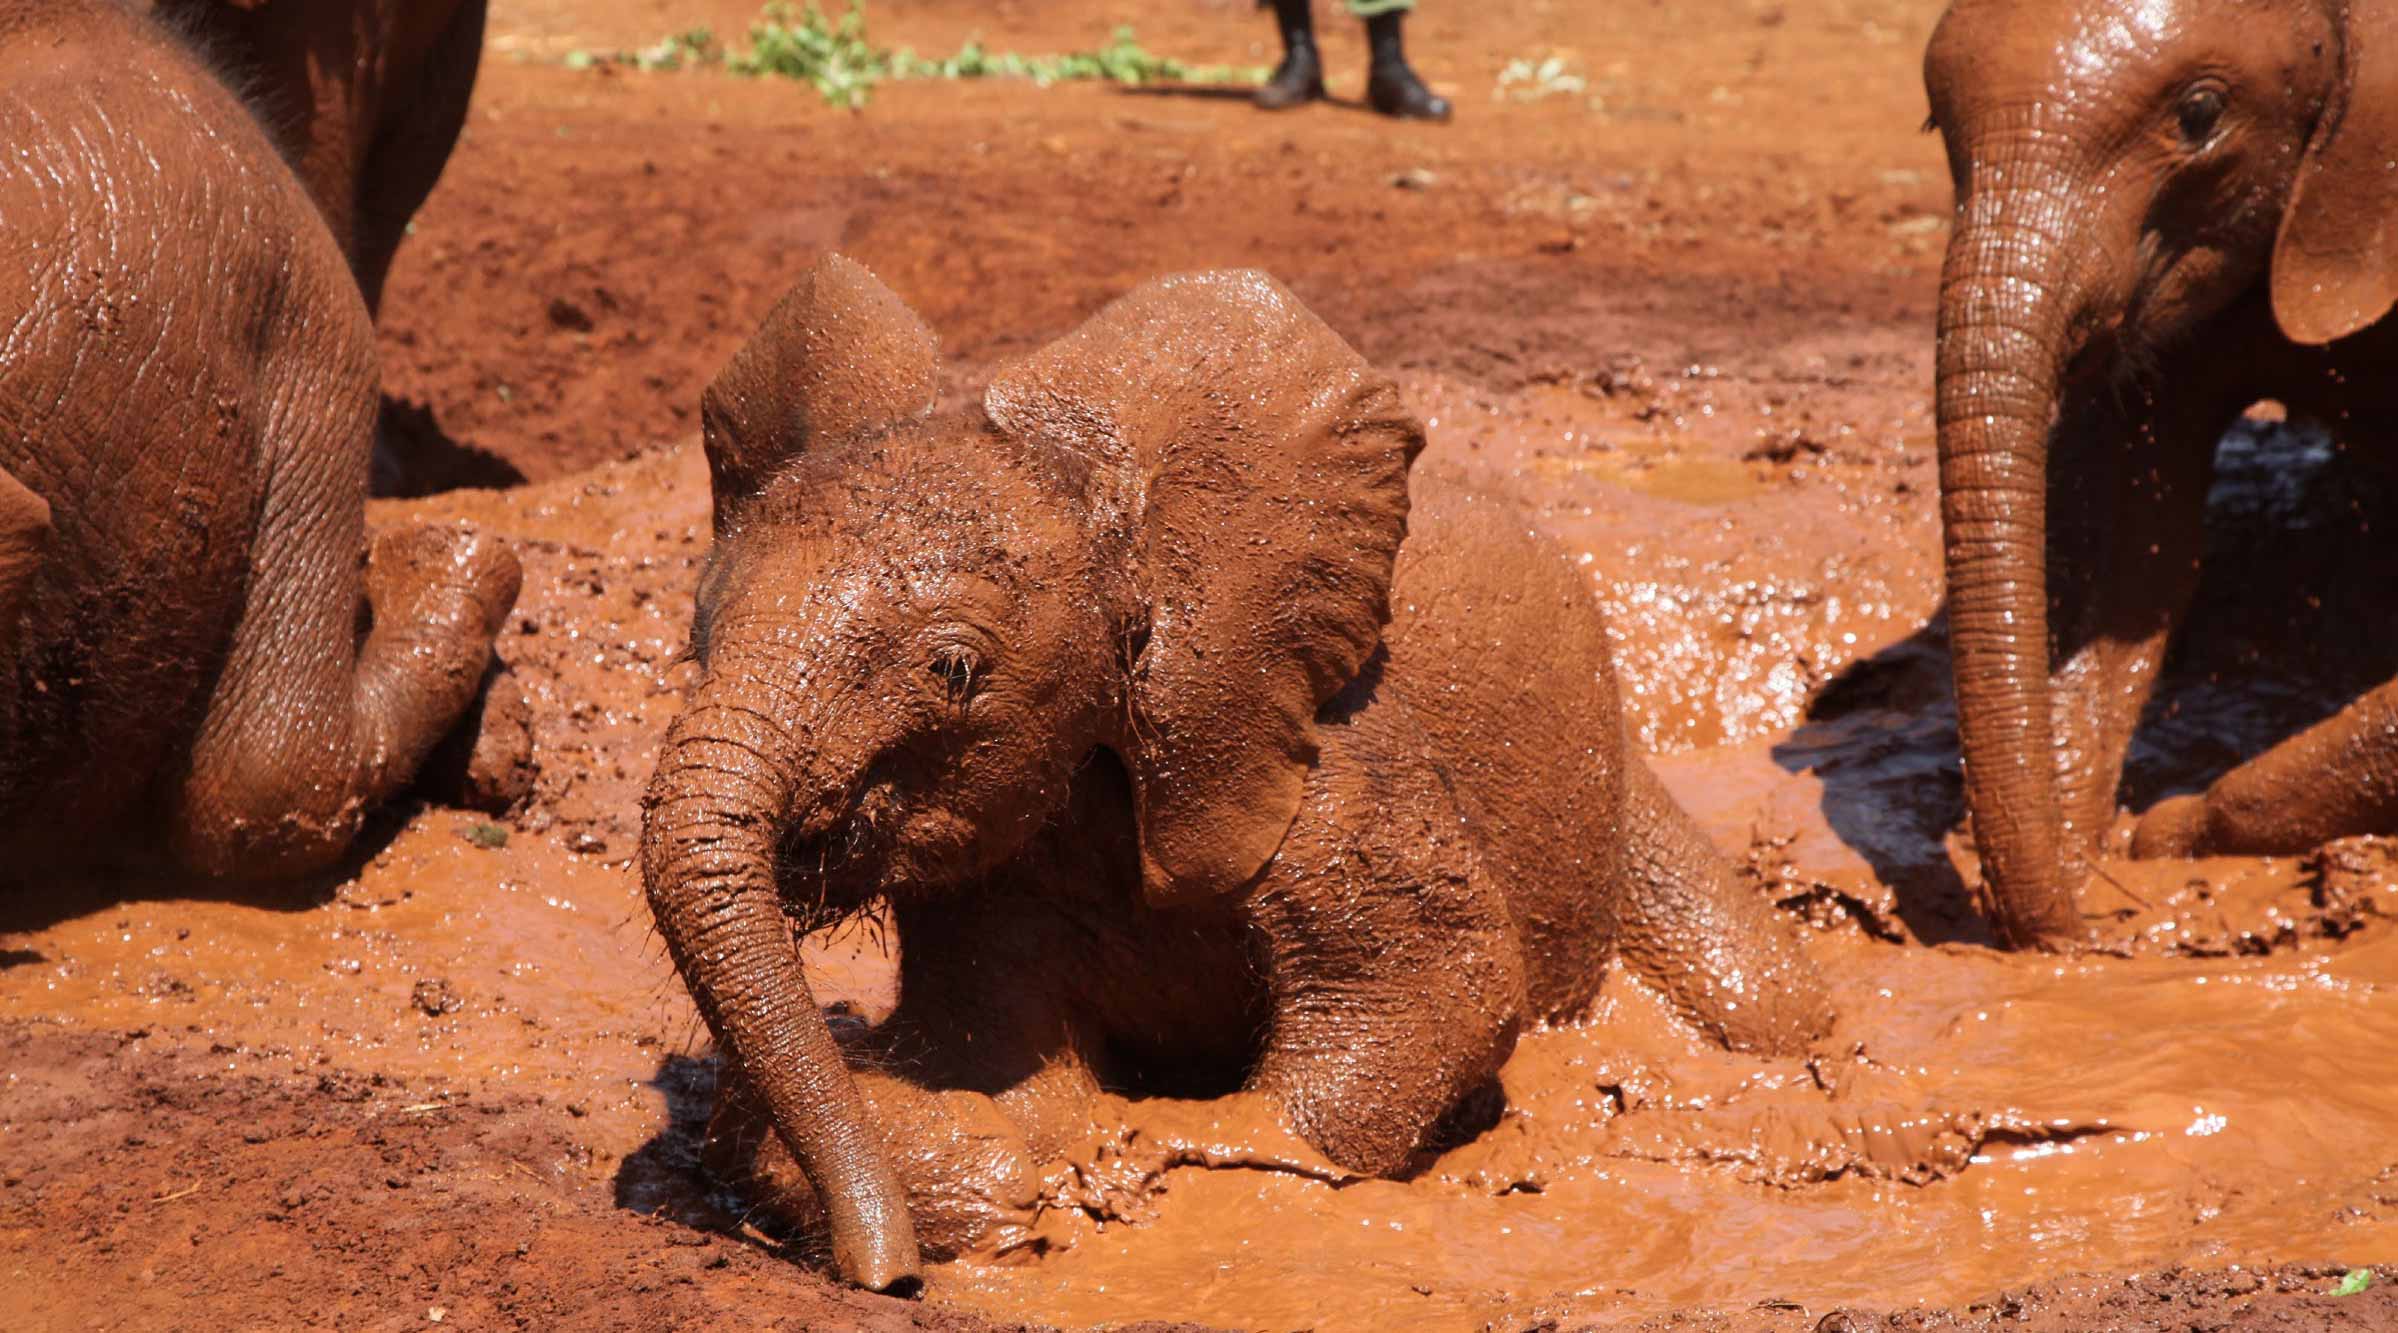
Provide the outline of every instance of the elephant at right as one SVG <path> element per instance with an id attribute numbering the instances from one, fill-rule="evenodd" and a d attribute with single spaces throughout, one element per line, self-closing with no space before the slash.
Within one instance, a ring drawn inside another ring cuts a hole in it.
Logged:
<path id="1" fill-rule="evenodd" d="M 2197 586 L 2205 504 L 2219 437 L 2253 403 L 2271 398 L 2370 447 L 2395 419 L 2398 336 L 2388 318 L 2398 277 L 2398 2 L 2357 0 L 1956 0 L 1935 30 L 1924 63 L 1932 126 L 1942 134 L 1955 188 L 1954 228 L 1942 272 L 1936 351 L 1938 455 L 1950 632 L 1969 814 L 2002 939 L 2018 947 L 2062 948 L 2084 935 L 2076 894 L 2113 819 L 2126 751 L 2174 630 Z M 2136 855 L 2287 852 L 2358 832 L 2398 832 L 2398 682 L 2233 769 L 2202 794 L 2171 799 L 2146 812 L 2133 836 Z"/>

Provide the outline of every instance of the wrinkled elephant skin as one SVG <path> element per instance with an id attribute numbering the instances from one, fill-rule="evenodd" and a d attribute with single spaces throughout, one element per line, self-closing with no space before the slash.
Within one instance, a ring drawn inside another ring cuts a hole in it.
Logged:
<path id="1" fill-rule="evenodd" d="M 0 367 L 0 861 L 15 871 L 98 847 L 165 850 L 185 871 L 246 880 L 284 880 L 326 867 L 343 853 L 369 808 L 398 790 L 475 701 L 520 577 L 511 552 L 469 529 L 429 527 L 383 533 L 366 563 L 365 484 L 378 397 L 373 330 L 343 257 L 300 184 L 241 104 L 169 33 L 117 4 L 50 0 L 0 6 L 0 206 L 10 225 L 0 324 L 11 332 Z"/>
<path id="2" fill-rule="evenodd" d="M 712 386 L 702 407 L 719 538 L 700 589 L 693 645 L 703 673 L 664 746 L 648 798 L 643 871 L 662 935 L 728 1058 L 731 1087 L 715 1126 L 716 1159 L 789 1214 L 825 1224 L 842 1274 L 873 1287 L 905 1282 L 920 1254 L 1021 1240 L 1043 1206 L 1107 1192 L 1042 1169 L 1110 1140 L 1109 1097 L 1152 1096 L 1144 1137 L 1106 1150 L 1148 1163 L 1237 1160 L 1336 1179 L 1395 1171 L 1494 1074 L 1526 1024 L 1582 1013 L 1617 958 L 1716 1042 L 1765 1052 L 1802 1049 L 1830 1018 L 1815 974 L 1790 931 L 1748 892 L 1624 744 L 1605 630 L 1583 584 L 1504 499 L 1427 470 L 1409 473 L 1423 436 L 1394 387 L 1269 277 L 1233 271 L 1150 282 L 995 379 L 978 415 L 935 417 L 939 360 L 930 332 L 865 270 L 833 256 L 802 280 Z M 887 900 L 902 938 L 899 1009 L 847 1050 L 830 1035 L 802 976 L 791 933 L 849 917 Z"/>

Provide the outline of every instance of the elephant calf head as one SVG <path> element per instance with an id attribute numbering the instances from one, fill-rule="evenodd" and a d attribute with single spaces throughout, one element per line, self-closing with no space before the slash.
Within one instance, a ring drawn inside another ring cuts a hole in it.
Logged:
<path id="1" fill-rule="evenodd" d="M 693 647 L 704 674 L 664 746 L 648 798 L 643 867 L 660 930 L 715 1035 L 765 1099 L 778 1130 L 825 1200 L 840 1271 L 880 1288 L 912 1274 L 917 1257 L 898 1185 L 863 1123 L 863 1107 L 802 978 L 788 920 L 823 925 L 879 896 L 925 893 L 970 879 L 1015 853 L 1061 806 L 1071 775 L 1098 748 L 1114 752 L 1130 779 L 1146 896 L 1162 906 L 1228 895 L 1273 856 L 1300 805 L 1317 709 L 1355 676 L 1377 644 L 1406 510 L 1406 472 L 1422 438 L 1392 387 L 1269 277 L 1236 271 L 1151 282 L 997 378 L 977 415 L 935 416 L 939 362 L 931 333 L 872 275 L 836 255 L 805 276 L 706 392 L 702 418 L 716 506 L 716 547 L 699 588 Z"/>

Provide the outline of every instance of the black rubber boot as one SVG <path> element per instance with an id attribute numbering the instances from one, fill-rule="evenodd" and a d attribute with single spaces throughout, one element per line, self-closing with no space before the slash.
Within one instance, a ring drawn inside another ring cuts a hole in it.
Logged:
<path id="1" fill-rule="evenodd" d="M 1419 78 L 1405 60 L 1401 35 L 1403 13 L 1393 12 L 1366 19 L 1372 54 L 1372 60 L 1367 92 L 1369 104 L 1379 113 L 1398 118 L 1446 122 L 1452 117 L 1451 103 L 1432 92 Z"/>
<path id="2" fill-rule="evenodd" d="M 1255 105 L 1268 110 L 1288 109 L 1325 97 L 1320 58 L 1315 44 L 1309 0 L 1274 0 L 1277 22 L 1285 48 L 1285 56 L 1272 77 L 1254 94 Z"/>

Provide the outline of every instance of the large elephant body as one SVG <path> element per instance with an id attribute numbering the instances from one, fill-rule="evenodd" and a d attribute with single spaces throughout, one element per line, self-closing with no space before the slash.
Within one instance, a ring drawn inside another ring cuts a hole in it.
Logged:
<path id="1" fill-rule="evenodd" d="M 2017 944 L 2062 945 L 2082 935 L 2076 891 L 2113 823 L 2124 756 L 2176 625 L 2197 585 L 2204 505 L 2217 440 L 2241 412 L 2264 397 L 2358 435 L 2391 425 L 2394 343 L 2383 318 L 2397 292 L 2398 8 L 2382 0 L 2176 0 L 2133 6 L 2114 0 L 1957 0 L 1926 53 L 1926 82 L 1956 183 L 1956 220 L 1941 283 L 1937 408 L 1950 627 L 1970 815 L 2003 937 Z M 2293 849 L 2330 832 L 2398 828 L 2398 796 L 2358 777 L 2392 766 L 2370 739 L 2394 705 L 2375 697 L 2237 771 L 2205 797 L 2160 808 L 2137 840 L 2142 852 Z M 2349 765 L 2347 779 L 2318 782 L 2333 759 Z"/>
<path id="2" fill-rule="evenodd" d="M 342 257 L 304 191 L 243 108 L 179 42 L 121 6 L 87 0 L 0 4 L 0 218 L 0 659 L 0 858 L 13 868 L 159 841 L 189 870 L 258 879 L 303 873 L 338 857 L 368 807 L 394 791 L 473 701 L 518 577 L 509 552 L 462 529 L 391 533 L 363 575 L 365 478 L 378 396 L 372 329 Z"/>
<path id="3" fill-rule="evenodd" d="M 848 1277 L 882 1287 L 913 1273 L 918 1239 L 948 1251 L 1028 1220 L 1041 1163 L 1089 1137 L 1103 1096 L 1174 1093 L 1250 1127 L 1228 1137 L 1330 1173 L 1395 1171 L 1504 1060 L 1526 1024 L 1580 1013 L 1617 956 L 1718 1042 L 1793 1050 L 1822 1029 L 1825 1002 L 1802 953 L 1624 747 L 1604 626 L 1568 564 L 1505 499 L 1445 477 L 1407 473 L 1422 437 L 1390 385 L 1268 278 L 1198 274 L 1149 284 L 998 378 L 981 422 L 928 420 L 936 363 L 922 326 L 864 272 L 836 258 L 817 268 L 719 378 L 705 407 L 720 534 L 694 633 L 705 674 L 660 754 L 643 849 L 660 930 L 727 1054 L 733 1090 L 717 1135 L 743 1173 L 779 1180 L 754 1159 L 797 1160 Z M 902 939 L 901 1001 L 855 1075 L 815 1011 L 788 932 L 853 916 L 889 900 Z"/>

